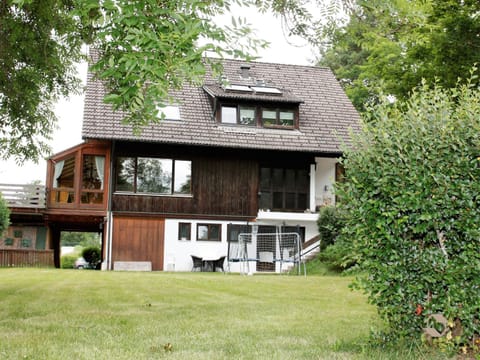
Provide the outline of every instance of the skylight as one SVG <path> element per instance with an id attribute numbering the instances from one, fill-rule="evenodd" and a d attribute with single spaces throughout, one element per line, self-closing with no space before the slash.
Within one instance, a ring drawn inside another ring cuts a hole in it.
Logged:
<path id="1" fill-rule="evenodd" d="M 225 90 L 235 91 L 246 92 L 250 92 L 254 91 L 248 86 L 242 85 L 227 85 L 225 88 Z"/>
<path id="2" fill-rule="evenodd" d="M 162 113 L 163 114 L 163 118 L 167 120 L 181 120 L 180 115 L 180 110 L 178 105 L 167 105 L 167 106 L 160 107 L 162 106 L 157 106 L 158 113 L 158 117 L 162 117 Z"/>
<path id="3" fill-rule="evenodd" d="M 251 89 L 257 93 L 268 94 L 282 94 L 282 92 L 280 89 L 272 87 L 268 87 L 252 86 Z"/>

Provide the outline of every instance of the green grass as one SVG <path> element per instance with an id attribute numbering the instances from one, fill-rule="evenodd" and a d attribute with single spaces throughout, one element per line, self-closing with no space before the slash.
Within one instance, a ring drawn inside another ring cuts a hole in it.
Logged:
<path id="1" fill-rule="evenodd" d="M 16 269 L 0 269 L 0 359 L 256 359 L 428 359 L 416 349 L 404 348 L 386 351 L 367 346 L 370 329 L 382 326 L 374 309 L 366 303 L 364 296 L 347 288 L 351 278 L 335 276 L 310 276 L 306 277 L 265 275 L 245 276 L 215 273 L 139 273 L 62 270 Z M 166 351 L 163 346 L 168 343 L 172 344 L 172 351 Z"/>

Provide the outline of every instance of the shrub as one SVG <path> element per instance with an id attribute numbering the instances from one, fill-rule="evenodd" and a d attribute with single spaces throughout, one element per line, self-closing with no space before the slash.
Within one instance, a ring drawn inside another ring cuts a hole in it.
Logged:
<path id="1" fill-rule="evenodd" d="M 319 216 L 317 221 L 318 229 L 321 240 L 321 249 L 325 249 L 327 246 L 332 245 L 335 241 L 343 226 L 344 221 L 339 212 L 335 206 L 325 206 L 320 209 Z"/>
<path id="2" fill-rule="evenodd" d="M 95 269 L 100 264 L 101 260 L 101 252 L 100 248 L 92 246 L 93 247 L 87 247 L 82 250 L 82 256 L 89 264 L 91 268 Z"/>
<path id="3" fill-rule="evenodd" d="M 370 302 L 375 305 L 395 336 L 419 339 L 430 315 L 440 313 L 448 319 L 449 329 L 442 341 L 450 342 L 453 347 L 472 346 L 480 334 L 480 277 L 478 273 L 480 266 L 479 238 L 480 230 L 480 92 L 471 85 L 449 90 L 424 85 L 404 104 L 384 101 L 370 111 L 368 121 L 361 133 L 355 136 L 351 150 L 346 149 L 344 162 L 346 181 L 338 191 L 342 199 L 342 210 L 348 215 L 342 236 L 351 239 L 360 257 L 360 265 L 367 275 L 357 279 L 356 285 L 367 292 Z"/>
<path id="4" fill-rule="evenodd" d="M 78 257 L 77 255 L 67 254 L 68 255 L 63 255 L 61 258 L 61 268 L 66 269 L 72 269 L 76 260 Z"/>
<path id="5" fill-rule="evenodd" d="M 10 213 L 6 202 L 3 198 L 1 194 L 0 195 L 0 237 L 6 231 L 9 225 L 9 221 Z"/>

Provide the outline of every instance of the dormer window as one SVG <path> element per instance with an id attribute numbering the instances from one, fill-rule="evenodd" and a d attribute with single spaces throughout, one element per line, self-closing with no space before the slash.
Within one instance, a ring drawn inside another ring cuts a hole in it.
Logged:
<path id="1" fill-rule="evenodd" d="M 269 128 L 291 129 L 298 128 L 296 119 L 298 111 L 299 110 L 290 108 L 279 108 L 248 105 L 234 105 L 226 104 L 221 106 L 218 118 L 219 122 L 223 124 L 233 125 L 254 126 Z"/>
<path id="2" fill-rule="evenodd" d="M 271 109 L 262 109 L 262 123 L 264 127 L 277 127 L 294 128 L 294 121 L 295 115 L 293 110 Z"/>

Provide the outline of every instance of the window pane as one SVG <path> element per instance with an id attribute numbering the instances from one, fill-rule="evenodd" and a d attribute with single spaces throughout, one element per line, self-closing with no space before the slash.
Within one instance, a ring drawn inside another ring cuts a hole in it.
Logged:
<path id="1" fill-rule="evenodd" d="M 296 188 L 296 184 L 295 177 L 296 171 L 293 169 L 286 169 L 285 172 L 285 187 L 288 189 L 294 189 Z"/>
<path id="2" fill-rule="evenodd" d="M 221 122 L 224 123 L 236 124 L 237 122 L 237 108 L 235 107 L 228 107 L 224 106 L 221 110 Z"/>
<path id="3" fill-rule="evenodd" d="M 280 111 L 279 114 L 280 124 L 283 126 L 293 126 L 294 124 L 294 113 L 291 111 Z"/>
<path id="4" fill-rule="evenodd" d="M 149 193 L 170 194 L 172 191 L 172 160 L 168 159 L 142 158 L 138 158 L 137 169 L 137 192 L 142 193 Z"/>
<path id="5" fill-rule="evenodd" d="M 178 194 L 191 194 L 191 161 L 185 161 L 175 160 L 175 173 L 174 188 L 174 192 Z"/>
<path id="6" fill-rule="evenodd" d="M 210 233 L 209 240 L 215 241 L 219 241 L 220 239 L 221 225 L 217 224 L 211 224 L 209 225 Z"/>
<path id="7" fill-rule="evenodd" d="M 103 177 L 103 172 L 104 162 L 96 160 L 96 158 L 101 158 L 96 156 L 90 155 L 84 155 L 83 159 L 82 172 L 82 189 L 102 189 Z M 102 178 L 99 173 L 99 171 L 102 175 Z M 100 157 L 103 159 L 105 157 Z"/>
<path id="8" fill-rule="evenodd" d="M 279 209 L 283 208 L 283 193 L 281 192 L 274 192 L 273 195 L 273 209 Z"/>
<path id="9" fill-rule="evenodd" d="M 75 161 L 75 157 L 71 157 L 61 161 L 58 161 L 55 165 L 54 171 L 53 188 L 73 188 L 74 183 Z"/>
<path id="10" fill-rule="evenodd" d="M 290 193 L 290 192 L 285 194 L 285 208 L 288 209 L 294 209 L 296 208 L 295 203 L 296 194 L 294 193 Z"/>
<path id="11" fill-rule="evenodd" d="M 263 189 L 269 189 L 271 186 L 271 181 L 270 168 L 261 168 L 260 171 L 260 188 Z"/>
<path id="12" fill-rule="evenodd" d="M 308 195 L 304 193 L 299 193 L 298 196 L 298 201 L 297 208 L 301 210 L 307 209 L 309 207 L 307 203 L 308 201 Z"/>
<path id="13" fill-rule="evenodd" d="M 262 191 L 261 192 L 261 193 L 259 201 L 259 208 L 262 209 L 266 210 L 267 209 L 271 209 L 271 203 L 272 199 L 271 194 L 270 192 Z"/>
<path id="14" fill-rule="evenodd" d="M 255 123 L 255 108 L 240 108 L 240 124 L 243 125 L 254 125 Z"/>
<path id="15" fill-rule="evenodd" d="M 273 187 L 276 189 L 283 188 L 284 184 L 283 171 L 283 169 L 275 168 L 277 169 L 273 169 Z"/>
<path id="16" fill-rule="evenodd" d="M 135 163 L 135 158 L 119 157 L 117 159 L 117 163 L 116 167 L 117 171 L 116 184 L 116 191 L 126 191 L 133 192 L 134 190 Z"/>
<path id="17" fill-rule="evenodd" d="M 179 240 L 190 240 L 191 238 L 191 224 L 189 223 L 179 223 L 179 237 L 178 235 Z"/>
<path id="18" fill-rule="evenodd" d="M 276 123 L 276 111 L 274 110 L 263 110 L 262 113 L 262 121 L 264 126 L 275 125 Z"/>
<path id="19" fill-rule="evenodd" d="M 200 240 L 208 240 L 208 225 L 197 225 L 197 239 Z"/>

